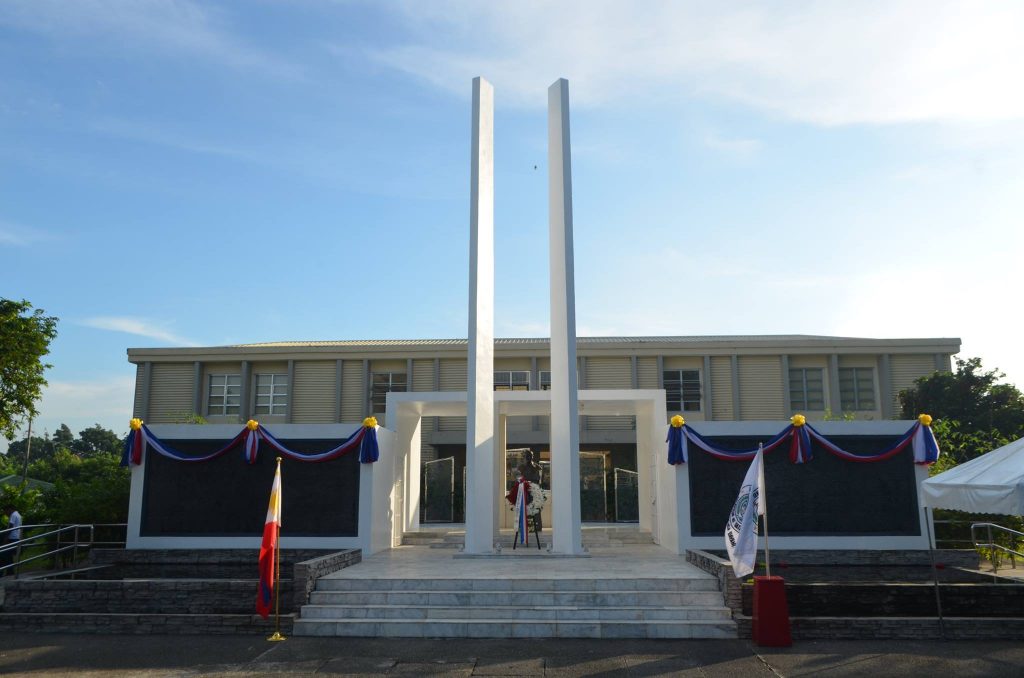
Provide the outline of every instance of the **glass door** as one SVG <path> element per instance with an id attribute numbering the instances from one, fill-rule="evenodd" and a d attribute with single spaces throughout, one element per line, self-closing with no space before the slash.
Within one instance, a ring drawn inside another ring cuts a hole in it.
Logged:
<path id="1" fill-rule="evenodd" d="M 422 523 L 453 522 L 455 510 L 455 457 L 449 457 L 423 463 L 423 504 Z"/>
<path id="2" fill-rule="evenodd" d="M 616 467 L 613 474 L 613 481 L 615 517 L 615 522 L 639 522 L 638 472 Z"/>
<path id="3" fill-rule="evenodd" d="M 580 474 L 580 498 L 581 522 L 605 522 L 609 521 L 608 512 L 606 466 L 607 456 L 606 452 L 587 452 L 581 451 L 579 460 Z"/>

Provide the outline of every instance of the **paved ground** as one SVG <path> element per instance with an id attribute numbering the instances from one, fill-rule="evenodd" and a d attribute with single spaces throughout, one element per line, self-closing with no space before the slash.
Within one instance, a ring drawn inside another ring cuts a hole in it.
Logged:
<path id="1" fill-rule="evenodd" d="M 7 634 L 0 637 L 0 674 L 42 676 L 195 676 L 321 675 L 574 676 L 867 676 L 1024 676 L 1024 643 L 1009 641 L 806 641 L 785 649 L 757 648 L 748 641 L 506 640 L 389 640 L 334 638 L 293 638 L 280 643 L 269 643 L 259 636 L 118 636 Z"/>

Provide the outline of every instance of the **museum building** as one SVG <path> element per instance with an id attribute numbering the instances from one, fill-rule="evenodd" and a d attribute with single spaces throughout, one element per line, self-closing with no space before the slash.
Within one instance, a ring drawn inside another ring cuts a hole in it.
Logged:
<path id="1" fill-rule="evenodd" d="M 792 335 L 785 336 L 599 337 L 577 339 L 577 378 L 579 386 L 580 522 L 593 524 L 636 523 L 655 532 L 666 524 L 665 507 L 656 508 L 664 437 L 671 416 L 682 415 L 691 427 L 727 446 L 748 446 L 772 437 L 797 412 L 823 431 L 831 430 L 868 452 L 903 432 L 910 423 L 893 421 L 899 416 L 898 392 L 937 370 L 947 370 L 960 345 L 958 338 L 882 339 Z M 464 523 L 466 502 L 466 426 L 465 413 L 467 369 L 466 339 L 284 342 L 201 348 L 140 348 L 127 351 L 137 370 L 133 415 L 185 450 L 200 452 L 252 419 L 312 451 L 356 430 L 367 415 L 375 415 L 382 429 L 382 452 L 394 456 L 392 472 L 373 481 L 388 496 L 389 532 L 370 551 L 401 543 L 402 535 L 426 526 Z M 780 487 L 794 486 L 793 501 L 778 500 L 774 534 L 787 535 L 787 511 L 793 511 L 793 536 L 818 534 L 881 537 L 898 544 L 901 536 L 922 537 L 915 487 L 922 472 L 900 456 L 882 464 L 850 465 L 823 455 L 795 470 L 779 456 L 768 472 L 780 474 Z M 261 516 L 238 517 L 232 501 L 265 493 L 265 479 L 249 480 L 234 457 L 193 467 L 150 456 L 133 481 L 133 526 L 137 546 L 195 544 L 194 538 L 239 538 Z M 513 516 L 499 502 L 526 450 L 531 451 L 549 477 L 548 416 L 540 401 L 550 386 L 549 341 L 537 338 L 495 339 L 494 387 L 500 422 L 495 500 L 501 529 L 512 528 Z M 368 498 L 359 508 L 359 464 L 342 459 L 331 463 L 351 467 L 326 483 L 323 465 L 294 464 L 288 471 L 293 528 L 313 539 L 367 547 L 372 524 Z M 713 546 L 744 467 L 693 453 L 675 499 L 684 504 L 672 519 L 680 521 L 672 551 L 687 545 Z M 859 522 L 796 524 L 801 502 L 816 500 L 806 478 L 822 472 L 819 491 L 836 492 L 835 472 L 843 473 L 845 491 L 862 497 L 898 494 L 906 499 L 898 511 L 866 506 Z M 415 423 L 388 448 L 386 431 L 400 429 L 391 402 L 417 413 Z M 639 426 L 635 398 L 653 398 L 654 407 Z M 182 482 L 191 486 L 188 503 L 177 495 Z M 271 452 L 257 465 L 269 473 Z M 878 483 L 884 475 L 896 486 Z"/>

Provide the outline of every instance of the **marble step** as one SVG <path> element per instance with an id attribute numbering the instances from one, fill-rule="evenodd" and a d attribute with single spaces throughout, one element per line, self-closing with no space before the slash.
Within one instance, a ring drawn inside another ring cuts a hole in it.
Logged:
<path id="1" fill-rule="evenodd" d="M 654 544 L 651 533 L 633 528 L 596 528 L 583 530 L 582 540 L 583 546 L 618 546 L 640 544 Z M 456 548 L 464 544 L 464 531 L 429 531 L 406 533 L 402 539 L 402 545 L 414 545 L 431 546 L 435 548 Z M 505 547 L 511 548 L 515 533 L 511 531 L 502 531 L 497 540 Z M 552 537 L 549 529 L 540 534 L 542 544 L 550 543 Z"/>
<path id="2" fill-rule="evenodd" d="M 478 607 L 441 606 L 371 605 L 345 606 L 341 605 L 307 605 L 302 608 L 302 619 L 314 620 L 359 619 L 364 621 L 397 619 L 414 620 L 445 620 L 452 619 L 497 620 L 574 621 L 691 621 L 695 620 L 716 621 L 729 620 L 733 617 L 729 608 L 720 605 L 692 606 L 589 607 L 567 606 L 539 606 L 523 607 L 515 605 Z"/>
<path id="3" fill-rule="evenodd" d="M 687 620 L 659 621 L 558 621 L 455 619 L 431 621 L 389 620 L 321 620 L 297 619 L 294 626 L 294 634 L 300 636 L 401 637 L 434 638 L 706 638 L 737 638 L 736 624 L 732 621 L 691 621 Z"/>
<path id="4" fill-rule="evenodd" d="M 587 579 L 551 578 L 452 579 L 434 578 L 424 579 L 402 578 L 322 578 L 317 581 L 316 591 L 375 592 L 400 591 L 428 591 L 463 592 L 477 591 L 545 593 L 552 592 L 629 591 L 719 591 L 719 581 L 709 576 L 690 578 Z"/>
<path id="5" fill-rule="evenodd" d="M 644 606 L 713 606 L 722 604 L 722 594 L 717 591 L 518 591 L 513 594 L 502 591 L 318 591 L 311 592 L 309 603 L 313 605 L 339 605 L 358 606 L 381 605 L 434 606 L 496 606 L 507 605 L 510 601 L 510 595 L 514 595 L 516 606 L 537 606 L 633 607 Z"/>

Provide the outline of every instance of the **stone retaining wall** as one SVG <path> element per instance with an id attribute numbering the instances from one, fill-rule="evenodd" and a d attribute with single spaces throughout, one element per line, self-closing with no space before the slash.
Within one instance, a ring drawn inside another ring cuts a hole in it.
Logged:
<path id="1" fill-rule="evenodd" d="M 361 550 L 356 549 L 341 551 L 295 563 L 293 570 L 294 584 L 291 590 L 292 595 L 289 609 L 298 612 L 302 606 L 308 603 L 310 594 L 314 590 L 317 579 L 323 576 L 361 562 Z"/>
<path id="2" fill-rule="evenodd" d="M 1024 615 L 1011 617 L 946 617 L 941 624 L 937 617 L 915 616 L 866 617 L 844 616 L 794 616 L 791 608 L 792 635 L 796 639 L 910 639 L 921 638 L 942 639 L 1024 639 Z M 772 551 L 773 563 L 779 561 L 808 566 L 830 565 L 834 567 L 833 579 L 848 577 L 858 579 L 872 568 L 883 569 L 908 565 L 912 567 L 930 567 L 931 560 L 927 551 Z M 687 561 L 717 577 L 727 605 L 731 608 L 740 638 L 751 638 L 751 586 L 733 576 L 731 565 L 722 552 L 687 550 Z M 1016 585 L 944 584 L 940 588 L 957 587 L 963 589 L 963 603 L 950 604 L 951 610 L 961 611 L 964 606 L 991 606 L 989 614 L 998 614 L 994 610 L 1021 609 L 1008 593 L 1024 588 Z M 936 551 L 936 561 L 951 567 L 977 568 L 978 558 L 976 551 Z M 817 587 L 814 592 L 826 600 L 840 588 L 852 592 L 858 585 L 831 582 L 811 585 L 797 584 L 792 587 Z M 924 582 L 918 585 L 897 584 L 893 587 L 912 588 L 924 607 L 929 594 L 934 615 L 934 590 Z M 858 566 L 864 569 L 843 573 L 844 568 L 835 566 Z M 799 598 L 793 602 L 794 607 L 806 604 Z M 787 597 L 792 586 L 787 582 Z M 847 604 L 852 604 L 852 598 L 846 598 Z"/>
<path id="3" fill-rule="evenodd" d="M 150 634 L 203 635 L 248 634 L 267 636 L 275 630 L 275 620 L 273 616 L 266 620 L 254 614 L 214 614 L 204 615 L 182 614 L 104 614 L 82 613 L 0 613 L 0 629 L 21 632 L 98 634 Z M 280 622 L 283 635 L 291 635 L 295 615 L 281 615 Z"/>
<path id="4" fill-rule="evenodd" d="M 1024 639 L 1024 618 L 944 618 L 940 624 L 939 618 L 862 617 L 858 618 L 840 617 L 821 617 L 805 618 L 795 617 L 790 620 L 793 640 L 832 639 L 854 639 L 931 640 L 937 639 L 968 640 Z M 747 616 L 735 617 L 739 636 L 743 638 L 751 638 L 751 618 Z"/>
<path id="5" fill-rule="evenodd" d="M 732 611 L 734 617 L 743 614 L 742 581 L 734 576 L 730 562 L 709 552 L 696 550 L 686 550 L 686 561 L 717 577 L 719 581 L 719 587 L 722 593 L 726 604 Z"/>
<path id="6" fill-rule="evenodd" d="M 158 578 L 258 579 L 258 549 L 214 549 L 210 550 L 190 549 L 94 549 L 89 555 L 89 565 L 106 566 L 104 571 L 96 572 L 96 578 Z M 291 579 L 293 564 L 330 554 L 330 550 L 304 549 L 281 549 L 281 579 Z"/>
<path id="7" fill-rule="evenodd" d="M 214 634 L 272 632 L 274 619 L 264 620 L 253 613 L 258 585 L 256 553 L 252 549 L 204 551 L 178 550 L 102 550 L 93 551 L 91 561 L 98 569 L 79 573 L 91 579 L 23 579 L 6 582 L 0 590 L 0 629 L 48 632 Z M 361 551 L 356 549 L 333 552 L 322 550 L 284 550 L 281 555 L 282 632 L 290 633 L 295 614 L 306 601 L 318 578 L 361 561 Z M 111 579 L 115 574 L 126 579 Z"/>
<path id="8" fill-rule="evenodd" d="M 249 614 L 254 610 L 258 581 L 252 580 L 147 580 L 138 581 L 42 580 L 19 580 L 5 584 L 4 612 L 15 613 L 202 614 Z M 293 588 L 291 581 L 281 580 L 283 609 L 287 610 Z"/>
<path id="9" fill-rule="evenodd" d="M 787 581 L 785 586 L 787 603 L 791 617 L 936 617 L 938 613 L 934 584 L 916 583 L 876 583 L 872 584 L 828 583 L 794 583 Z M 940 584 L 939 593 L 943 614 L 952 617 L 997 617 L 1024 618 L 1024 586 L 1017 584 Z M 752 615 L 753 585 L 743 584 L 743 614 Z"/>

